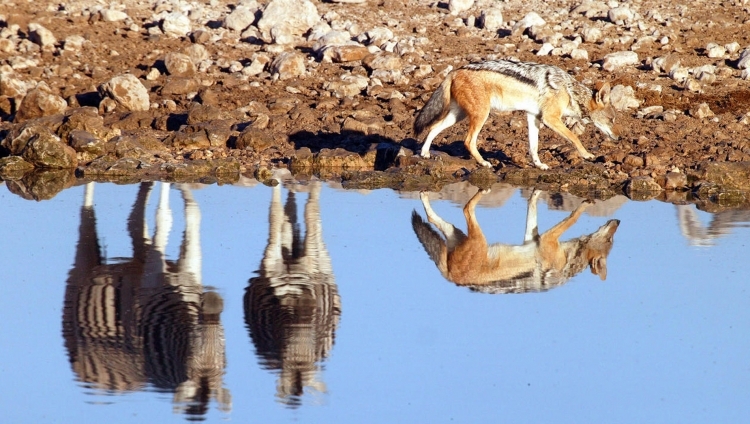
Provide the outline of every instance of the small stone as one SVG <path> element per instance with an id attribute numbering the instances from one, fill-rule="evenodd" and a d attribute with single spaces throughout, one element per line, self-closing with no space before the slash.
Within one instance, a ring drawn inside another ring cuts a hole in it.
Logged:
<path id="1" fill-rule="evenodd" d="M 689 76 L 689 71 L 685 68 L 676 68 L 669 72 L 670 79 L 671 78 L 677 82 L 680 83 L 684 82 Z"/>
<path id="2" fill-rule="evenodd" d="M 588 51 L 582 48 L 574 48 L 570 53 L 571 58 L 577 60 L 583 60 L 588 61 L 589 59 Z"/>
<path id="3" fill-rule="evenodd" d="M 602 36 L 602 32 L 599 28 L 593 27 L 587 27 L 583 32 L 583 40 L 588 43 L 595 43 L 600 40 Z"/>
<path id="4" fill-rule="evenodd" d="M 180 37 L 185 36 L 191 32 L 191 23 L 189 18 L 180 12 L 173 12 L 166 15 L 162 21 L 161 28 L 164 34 L 174 37 Z"/>
<path id="5" fill-rule="evenodd" d="M 188 77 L 194 75 L 196 71 L 195 65 L 194 64 L 190 57 L 182 53 L 170 52 L 164 57 L 164 64 L 169 75 Z"/>
<path id="6" fill-rule="evenodd" d="M 678 172 L 674 172 L 670 171 L 665 174 L 663 187 L 667 190 L 681 190 L 687 188 L 687 183 L 688 183 L 686 174 Z"/>
<path id="7" fill-rule="evenodd" d="M 29 35 L 29 39 L 33 42 L 39 45 L 43 48 L 53 47 L 57 41 L 55 37 L 51 31 L 41 25 L 37 23 L 28 23 Z"/>
<path id="8" fill-rule="evenodd" d="M 750 68 L 750 48 L 745 48 L 741 54 L 740 55 L 737 65 L 738 69 L 745 69 Z"/>
<path id="9" fill-rule="evenodd" d="M 457 15 L 466 11 L 470 9 L 474 4 L 474 0 L 449 0 L 448 7 L 450 11 L 451 15 Z"/>
<path id="10" fill-rule="evenodd" d="M 710 58 L 723 58 L 726 54 L 726 49 L 722 46 L 715 43 L 708 43 L 706 47 L 706 55 Z"/>
<path id="11" fill-rule="evenodd" d="M 305 59 L 302 54 L 287 52 L 279 55 L 271 64 L 271 72 L 278 75 L 279 79 L 284 80 L 302 76 L 304 75 L 306 70 L 305 65 Z"/>
<path id="12" fill-rule="evenodd" d="M 636 65 L 639 63 L 638 54 L 632 51 L 621 51 L 608 54 L 604 57 L 602 68 L 608 71 L 615 71 L 627 66 Z"/>
<path id="13" fill-rule="evenodd" d="M 614 23 L 621 22 L 625 22 L 633 20 L 634 14 L 628 7 L 624 6 L 619 6 L 610 9 L 607 14 L 609 21 Z"/>
<path id="14" fill-rule="evenodd" d="M 45 83 L 41 83 L 38 87 L 29 91 L 26 95 L 18 108 L 15 118 L 15 122 L 22 122 L 30 119 L 62 113 L 67 109 L 67 102 L 61 97 L 55 94 L 51 93 L 49 88 Z"/>
<path id="15" fill-rule="evenodd" d="M 527 28 L 534 26 L 542 26 L 546 24 L 546 22 L 538 13 L 534 12 L 530 12 L 524 16 L 524 18 L 519 21 L 513 26 L 511 31 L 513 35 L 519 35 L 523 33 Z"/>
<path id="16" fill-rule="evenodd" d="M 257 9 L 253 9 L 243 6 L 239 6 L 226 16 L 224 20 L 224 27 L 234 31 L 240 32 L 252 25 L 255 20 L 255 13 Z"/>
<path id="17" fill-rule="evenodd" d="M 715 116 L 715 115 L 711 110 L 707 103 L 702 103 L 697 106 L 690 109 L 689 114 L 694 117 L 699 119 L 708 118 Z"/>
<path id="18" fill-rule="evenodd" d="M 478 20 L 479 26 L 484 29 L 493 32 L 497 32 L 503 25 L 503 17 L 502 10 L 498 7 L 490 7 L 482 11 Z"/>
<path id="19" fill-rule="evenodd" d="M 128 110 L 137 111 L 145 111 L 150 109 L 150 103 L 148 91 L 138 78 L 131 74 L 122 74 L 113 78 L 99 86 L 99 90 L 103 97 L 111 98 Z"/>
<path id="20" fill-rule="evenodd" d="M 107 22 L 113 22 L 122 21 L 128 19 L 128 15 L 124 12 L 119 10 L 111 9 L 103 9 L 99 11 L 102 21 Z"/>

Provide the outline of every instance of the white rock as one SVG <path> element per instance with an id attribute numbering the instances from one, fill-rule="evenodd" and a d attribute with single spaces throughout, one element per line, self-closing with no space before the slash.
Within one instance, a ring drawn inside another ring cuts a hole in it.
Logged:
<path id="1" fill-rule="evenodd" d="M 166 53 L 164 60 L 164 64 L 167 70 L 170 75 L 188 77 L 194 75 L 196 71 L 195 64 L 188 55 L 175 52 Z"/>
<path id="2" fill-rule="evenodd" d="M 502 27 L 503 23 L 503 17 L 502 10 L 498 7 L 489 7 L 489 8 L 482 10 L 478 22 L 481 28 L 485 29 L 492 32 L 496 32 Z"/>
<path id="3" fill-rule="evenodd" d="M 119 10 L 111 9 L 103 9 L 99 11 L 102 20 L 106 22 L 113 22 L 122 21 L 128 19 L 128 15 L 124 12 Z"/>
<path id="4" fill-rule="evenodd" d="M 634 13 L 626 6 L 620 6 L 609 9 L 608 14 L 608 20 L 614 23 L 619 22 L 631 21 L 634 17 Z"/>
<path id="5" fill-rule="evenodd" d="M 185 54 L 190 57 L 190 58 L 194 64 L 198 64 L 203 61 L 209 59 L 210 55 L 206 49 L 202 44 L 192 44 L 183 50 Z"/>
<path id="6" fill-rule="evenodd" d="M 555 46 L 550 43 L 543 43 L 543 44 L 536 54 L 538 56 L 544 56 L 549 55 L 554 48 L 554 47 Z"/>
<path id="7" fill-rule="evenodd" d="M 320 21 L 320 17 L 316 6 L 308 0 L 272 0 L 266 5 L 261 18 L 258 22 L 257 26 L 264 38 L 269 39 L 271 35 L 271 28 L 275 27 L 284 28 L 290 35 L 297 36 L 301 35 L 307 31 Z"/>
<path id="8" fill-rule="evenodd" d="M 716 116 L 711 110 L 707 103 L 702 103 L 695 107 L 689 110 L 690 115 L 696 118 L 701 119 Z"/>
<path id="9" fill-rule="evenodd" d="M 583 30 L 583 40 L 588 43 L 595 43 L 600 40 L 602 36 L 602 32 L 599 28 L 593 27 L 588 27 Z"/>
<path id="10" fill-rule="evenodd" d="M 639 61 L 637 53 L 632 51 L 621 51 L 608 54 L 604 57 L 602 68 L 608 71 L 612 71 L 620 69 L 626 66 L 635 65 L 639 63 Z"/>
<path id="11" fill-rule="evenodd" d="M 726 54 L 726 49 L 722 46 L 715 43 L 708 43 L 706 47 L 706 53 L 709 58 L 723 58 Z"/>
<path id="12" fill-rule="evenodd" d="M 377 27 L 367 31 L 364 35 L 364 41 L 369 45 L 373 45 L 379 47 L 391 40 L 394 36 L 393 32 L 389 28 L 383 27 Z"/>
<path id="13" fill-rule="evenodd" d="M 76 51 L 80 50 L 86 41 L 86 39 L 79 35 L 70 35 L 64 39 L 63 49 L 67 51 Z"/>
<path id="14" fill-rule="evenodd" d="M 745 48 L 741 54 L 740 55 L 737 65 L 738 69 L 745 69 L 750 68 L 750 46 L 749 48 Z"/>
<path id="15" fill-rule="evenodd" d="M 677 67 L 673 69 L 669 73 L 670 78 L 671 78 L 677 82 L 683 82 L 689 77 L 689 73 L 687 69 L 681 67 Z"/>
<path id="16" fill-rule="evenodd" d="M 0 52 L 6 53 L 10 53 L 14 51 L 16 47 L 14 42 L 12 40 L 4 38 L 0 38 Z"/>
<path id="17" fill-rule="evenodd" d="M 740 46 L 738 42 L 734 42 L 726 44 L 724 46 L 725 50 L 726 48 L 727 53 L 732 54 L 736 53 L 740 48 Z"/>
<path id="18" fill-rule="evenodd" d="M 621 111 L 638 108 L 640 105 L 640 101 L 635 96 L 634 90 L 631 86 L 617 85 L 610 90 L 610 102 L 615 109 Z"/>
<path id="19" fill-rule="evenodd" d="M 589 56 L 587 50 L 580 48 L 574 48 L 570 53 L 571 58 L 573 59 L 580 60 L 584 60 L 588 61 L 589 60 Z"/>
<path id="20" fill-rule="evenodd" d="M 145 78 L 149 81 L 154 81 L 158 79 L 161 75 L 160 71 L 156 68 L 151 68 L 147 74 Z"/>
<path id="21" fill-rule="evenodd" d="M 524 18 L 517 22 L 512 28 L 512 34 L 517 35 L 522 33 L 528 28 L 534 26 L 541 26 L 546 24 L 546 22 L 538 13 L 534 12 L 530 12 L 524 16 Z"/>
<path id="22" fill-rule="evenodd" d="M 145 111 L 149 110 L 150 104 L 148 91 L 138 78 L 131 74 L 121 74 L 113 78 L 99 86 L 99 90 L 102 95 L 112 99 L 126 109 L 136 111 Z"/>
<path id="23" fill-rule="evenodd" d="M 185 15 L 179 12 L 172 12 L 165 16 L 161 24 L 161 28 L 164 34 L 174 37 L 181 37 L 186 35 L 191 32 L 191 23 L 189 18 Z"/>
<path id="24" fill-rule="evenodd" d="M 457 15 L 470 9 L 474 4 L 474 0 L 449 0 L 448 6 L 450 11 L 452 15 Z"/>
<path id="25" fill-rule="evenodd" d="M 272 74 L 277 74 L 279 79 L 282 80 L 303 76 L 306 70 L 304 56 L 301 54 L 294 52 L 287 52 L 285 53 L 281 53 L 271 64 L 271 70 Z"/>
<path id="26" fill-rule="evenodd" d="M 743 69 L 740 76 L 743 80 L 750 80 L 750 69 Z"/>
<path id="27" fill-rule="evenodd" d="M 252 25 L 255 20 L 255 13 L 257 9 L 251 9 L 247 7 L 238 7 L 225 17 L 224 22 L 224 27 L 231 30 L 240 32 Z"/>
<path id="28" fill-rule="evenodd" d="M 57 41 L 55 37 L 51 31 L 41 25 L 37 23 L 28 23 L 29 35 L 29 39 L 43 48 L 48 47 L 52 47 Z"/>

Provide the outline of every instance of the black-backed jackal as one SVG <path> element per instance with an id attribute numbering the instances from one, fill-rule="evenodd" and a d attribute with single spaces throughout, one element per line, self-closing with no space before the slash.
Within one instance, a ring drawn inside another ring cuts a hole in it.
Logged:
<path id="1" fill-rule="evenodd" d="M 420 242 L 436 265 L 444 278 L 460 286 L 466 286 L 475 291 L 490 293 L 521 293 L 545 291 L 564 284 L 573 276 L 590 266 L 592 272 L 604 280 L 607 274 L 607 258 L 613 243 L 613 237 L 619 225 L 619 220 L 610 220 L 594 233 L 563 242 L 559 241 L 562 234 L 574 224 L 584 211 L 588 204 L 584 203 L 579 206 L 566 218 L 539 236 L 537 225 L 537 199 L 542 192 L 535 190 L 529 199 L 524 243 L 520 245 L 495 244 L 489 245 L 475 217 L 475 208 L 482 195 L 480 190 L 464 207 L 464 215 L 467 222 L 467 235 L 438 216 L 431 207 L 428 198 L 424 193 L 420 195 L 429 223 L 425 222 L 415 210 L 412 215 L 412 227 Z M 440 233 L 429 224 L 436 226 Z"/>
<path id="2" fill-rule="evenodd" d="M 573 144 L 582 157 L 590 160 L 595 158 L 581 143 L 579 139 L 562 121 L 562 117 L 569 117 L 585 123 L 590 122 L 611 138 L 617 139 L 619 131 L 614 127 L 615 112 L 609 101 L 610 86 L 605 82 L 594 95 L 591 90 L 558 67 L 541 64 L 499 60 L 470 64 L 450 73 L 436 90 L 419 113 L 414 123 L 414 131 L 418 137 L 424 130 L 429 130 L 420 152 L 422 157 L 429 158 L 430 144 L 440 132 L 465 118 L 469 117 L 469 128 L 464 143 L 473 158 L 480 164 L 487 167 L 492 166 L 477 151 L 477 137 L 491 111 L 525 111 L 527 115 L 530 152 L 534 166 L 544 170 L 550 167 L 540 161 L 538 154 L 538 135 L 542 122 Z"/>

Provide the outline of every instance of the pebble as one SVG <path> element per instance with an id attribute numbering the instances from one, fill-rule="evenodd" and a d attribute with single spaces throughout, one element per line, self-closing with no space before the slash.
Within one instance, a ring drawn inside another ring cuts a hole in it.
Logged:
<path id="1" fill-rule="evenodd" d="M 145 111 L 149 110 L 150 106 L 148 91 L 144 85 L 132 74 L 126 73 L 114 77 L 99 86 L 99 90 L 102 95 L 110 98 L 128 110 L 137 111 Z"/>
<path id="2" fill-rule="evenodd" d="M 706 55 L 710 58 L 723 58 L 726 54 L 726 48 L 715 43 L 708 43 L 706 47 Z"/>
<path id="3" fill-rule="evenodd" d="M 271 40 L 271 35 L 272 28 L 276 28 L 275 38 L 287 39 L 293 36 L 299 36 L 306 32 L 321 20 L 316 5 L 308 0 L 271 0 L 266 6 L 256 27 L 260 30 L 262 37 L 266 40 Z"/>
<path id="4" fill-rule="evenodd" d="M 165 35 L 173 37 L 180 37 L 185 36 L 191 32 L 191 21 L 187 16 L 179 12 L 173 12 L 165 15 L 161 23 L 161 29 Z"/>
<path id="5" fill-rule="evenodd" d="M 609 9 L 607 16 L 610 22 L 615 23 L 619 23 L 632 21 L 634 17 L 634 13 L 627 7 L 623 6 L 620 6 Z"/>
<path id="6" fill-rule="evenodd" d="M 44 49 L 45 48 L 54 47 L 54 45 L 57 41 L 55 37 L 51 31 L 41 25 L 37 23 L 28 23 L 29 35 L 29 39 L 33 42 L 40 46 Z"/>
<path id="7" fill-rule="evenodd" d="M 280 80 L 284 80 L 293 78 L 303 76 L 306 70 L 305 63 L 305 58 L 302 54 L 294 52 L 285 52 L 276 57 L 271 64 L 271 73 L 277 75 Z"/>
<path id="8" fill-rule="evenodd" d="M 714 117 L 715 115 L 711 110 L 707 103 L 700 103 L 700 104 L 690 109 L 689 112 L 690 116 L 700 119 Z"/>
<path id="9" fill-rule="evenodd" d="M 103 9 L 99 11 L 102 21 L 107 22 L 116 22 L 125 20 L 130 17 L 124 12 L 119 10 L 113 9 Z"/>
<path id="10" fill-rule="evenodd" d="M 621 111 L 638 108 L 640 105 L 640 101 L 635 96 L 633 87 L 621 85 L 615 85 L 610 92 L 610 102 L 615 109 Z"/>
<path id="11" fill-rule="evenodd" d="M 474 0 L 449 0 L 448 5 L 451 15 L 457 15 L 466 11 L 470 9 L 474 4 Z"/>
<path id="12" fill-rule="evenodd" d="M 538 13 L 534 12 L 528 12 L 521 20 L 514 24 L 511 31 L 512 35 L 519 35 L 523 33 L 527 28 L 534 26 L 542 26 L 546 24 L 546 22 Z"/>
<path id="13" fill-rule="evenodd" d="M 632 51 L 621 51 L 608 54 L 604 56 L 602 68 L 607 71 L 612 71 L 619 70 L 627 66 L 636 65 L 639 63 L 638 54 Z"/>
<path id="14" fill-rule="evenodd" d="M 492 32 L 496 32 L 503 27 L 503 16 L 501 7 L 492 6 L 481 11 L 480 16 L 478 20 L 479 26 L 484 29 Z"/>

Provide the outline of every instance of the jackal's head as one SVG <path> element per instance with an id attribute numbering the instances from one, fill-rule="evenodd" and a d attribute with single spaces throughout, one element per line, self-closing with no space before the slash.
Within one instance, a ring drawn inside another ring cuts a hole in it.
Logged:
<path id="1" fill-rule="evenodd" d="M 607 258 L 613 244 L 613 237 L 621 221 L 614 219 L 609 221 L 601 227 L 586 240 L 584 253 L 585 258 L 589 265 L 592 273 L 599 276 L 602 281 L 606 279 L 607 273 Z"/>
<path id="2" fill-rule="evenodd" d="M 620 133 L 620 129 L 615 123 L 616 115 L 615 110 L 610 103 L 610 84 L 607 82 L 597 89 L 595 94 L 589 103 L 589 118 L 597 128 L 614 140 L 618 140 Z"/>

